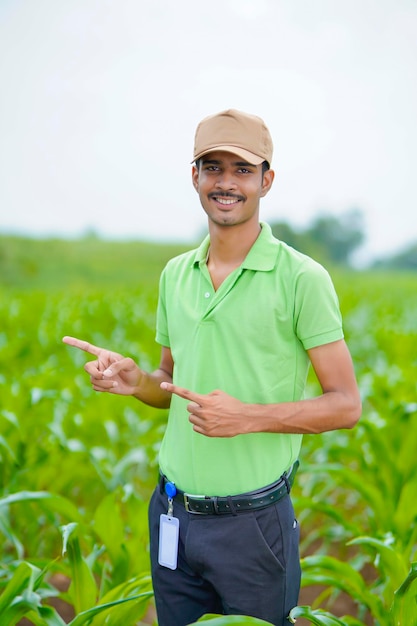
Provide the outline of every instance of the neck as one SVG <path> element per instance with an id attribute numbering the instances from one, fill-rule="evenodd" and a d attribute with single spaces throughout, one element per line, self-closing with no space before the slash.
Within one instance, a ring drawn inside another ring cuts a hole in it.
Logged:
<path id="1" fill-rule="evenodd" d="M 224 263 L 242 263 L 246 256 L 258 237 L 261 230 L 259 222 L 248 225 L 248 223 L 236 225 L 232 227 L 223 227 L 209 222 L 210 244 L 210 250 L 209 255 L 211 260 Z"/>

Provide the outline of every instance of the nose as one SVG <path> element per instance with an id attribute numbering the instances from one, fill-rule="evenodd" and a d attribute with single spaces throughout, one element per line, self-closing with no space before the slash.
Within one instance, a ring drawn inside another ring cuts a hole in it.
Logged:
<path id="1" fill-rule="evenodd" d="M 236 189 L 236 182 L 234 176 L 232 172 L 225 169 L 221 172 L 219 174 L 216 180 L 216 187 L 222 190 Z"/>

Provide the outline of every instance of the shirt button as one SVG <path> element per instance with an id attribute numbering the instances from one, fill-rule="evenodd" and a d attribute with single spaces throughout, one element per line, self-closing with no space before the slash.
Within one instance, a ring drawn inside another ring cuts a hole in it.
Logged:
<path id="1" fill-rule="evenodd" d="M 206 299 L 210 297 L 210 293 L 208 292 L 207 291 L 204 295 L 204 296 Z"/>

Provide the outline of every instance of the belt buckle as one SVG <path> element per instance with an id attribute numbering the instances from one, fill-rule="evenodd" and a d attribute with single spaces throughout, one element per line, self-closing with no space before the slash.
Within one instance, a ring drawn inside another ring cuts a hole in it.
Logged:
<path id="1" fill-rule="evenodd" d="M 195 511 L 191 509 L 190 508 L 190 504 L 189 500 L 190 498 L 204 501 L 205 499 L 206 501 L 206 496 L 202 495 L 197 495 L 185 493 L 183 495 L 185 510 L 189 513 L 197 515 L 202 515 L 207 514 L 203 511 Z"/>

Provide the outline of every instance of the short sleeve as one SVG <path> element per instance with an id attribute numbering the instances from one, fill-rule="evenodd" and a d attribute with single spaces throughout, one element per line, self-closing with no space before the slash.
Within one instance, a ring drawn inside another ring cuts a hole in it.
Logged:
<path id="1" fill-rule="evenodd" d="M 343 325 L 338 298 L 332 281 L 329 274 L 321 265 L 310 259 L 302 268 L 297 279 L 294 305 L 295 309 L 294 313 L 295 331 L 305 350 L 343 339 Z"/>
<path id="2" fill-rule="evenodd" d="M 159 292 L 156 321 L 156 342 L 165 347 L 170 347 L 170 343 L 166 310 L 166 268 L 161 275 L 159 283 Z"/>

